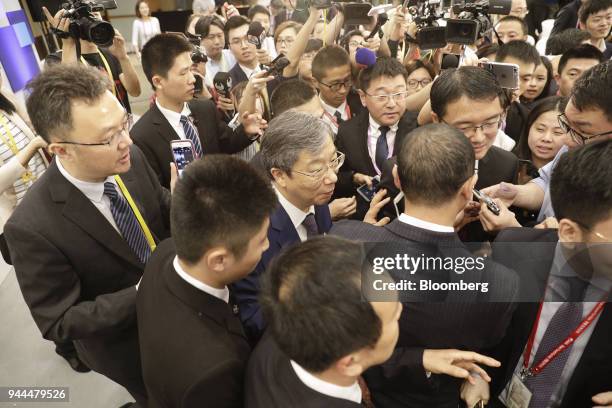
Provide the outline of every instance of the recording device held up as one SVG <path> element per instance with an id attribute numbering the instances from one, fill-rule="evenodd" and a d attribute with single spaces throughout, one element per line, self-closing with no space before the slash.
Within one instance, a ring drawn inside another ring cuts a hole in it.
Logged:
<path id="1" fill-rule="evenodd" d="M 201 46 L 201 35 L 196 35 L 188 33 L 185 34 L 181 33 L 173 33 L 175 34 L 184 37 L 189 41 L 193 48 L 191 54 L 191 60 L 193 64 L 207 63 L 208 58 L 205 52 Z M 194 94 L 197 98 L 197 95 L 201 94 L 204 88 L 204 83 L 203 79 L 200 75 L 194 74 L 195 78 L 194 90 Z"/>
<path id="2" fill-rule="evenodd" d="M 68 36 L 72 37 L 76 40 L 80 39 L 92 42 L 98 46 L 107 47 L 112 45 L 115 34 L 115 31 L 111 24 L 96 17 L 93 13 L 102 12 L 107 9 L 112 9 L 117 8 L 115 0 L 107 1 L 81 0 L 70 0 L 62 4 L 62 9 L 65 11 L 63 17 L 70 19 L 69 32 Z"/>
<path id="3" fill-rule="evenodd" d="M 280 77 L 285 67 L 287 67 L 291 62 L 282 54 L 278 55 L 269 65 L 265 75 L 269 76 Z"/>
<path id="4" fill-rule="evenodd" d="M 228 72 L 224 72 L 219 71 L 215 75 L 213 79 L 213 85 L 218 95 L 224 98 L 231 99 L 232 80 L 230 75 Z M 230 111 L 225 113 L 230 120 L 234 115 L 234 111 Z"/>

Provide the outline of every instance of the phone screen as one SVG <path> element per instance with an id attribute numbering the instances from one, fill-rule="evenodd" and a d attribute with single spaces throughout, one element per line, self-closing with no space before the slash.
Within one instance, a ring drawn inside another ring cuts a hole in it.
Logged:
<path id="1" fill-rule="evenodd" d="M 189 145 L 179 145 L 177 144 L 172 146 L 172 151 L 175 163 L 177 167 L 179 178 L 182 174 L 182 173 L 186 166 L 194 160 L 193 148 Z"/>
<path id="2" fill-rule="evenodd" d="M 357 189 L 357 191 L 361 197 L 363 197 L 367 202 L 371 202 L 372 199 L 378 190 L 379 178 L 376 177 L 372 179 L 372 187 L 370 188 L 365 184 L 361 186 Z"/>

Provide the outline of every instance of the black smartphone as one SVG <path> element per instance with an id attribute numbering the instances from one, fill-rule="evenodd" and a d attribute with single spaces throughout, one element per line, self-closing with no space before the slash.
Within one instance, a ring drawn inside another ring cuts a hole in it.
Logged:
<path id="1" fill-rule="evenodd" d="M 378 189 L 378 186 L 380 182 L 380 176 L 375 176 L 372 180 L 372 185 L 371 189 L 367 184 L 364 184 L 357 188 L 357 193 L 367 202 L 371 202 L 372 199 L 376 193 Z"/>

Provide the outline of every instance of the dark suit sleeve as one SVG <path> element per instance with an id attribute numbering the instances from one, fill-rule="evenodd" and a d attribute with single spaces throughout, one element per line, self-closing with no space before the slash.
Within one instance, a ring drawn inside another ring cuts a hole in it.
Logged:
<path id="1" fill-rule="evenodd" d="M 349 197 L 355 194 L 355 187 L 353 181 L 354 170 L 348 167 L 348 162 L 346 159 L 345 162 L 340 170 L 338 174 L 338 178 L 335 189 L 335 197 Z M 345 128 L 341 125 L 336 138 L 336 146 L 338 151 L 346 153 L 348 147 L 345 140 L 346 134 Z"/>
<path id="2" fill-rule="evenodd" d="M 95 300 L 78 302 L 81 292 L 79 276 L 63 253 L 42 235 L 29 226 L 9 220 L 4 230 L 11 252 L 13 262 L 20 287 L 34 319 L 45 339 L 63 341 L 93 337 L 104 333 L 117 332 L 136 323 L 136 290 L 132 286 L 116 292 L 97 296 Z"/>
<path id="3" fill-rule="evenodd" d="M 246 334 L 251 344 L 256 344 L 258 340 L 261 336 L 265 328 L 265 324 L 258 300 L 260 289 L 260 284 L 259 280 L 266 267 L 270 260 L 270 255 L 264 253 L 260 261 L 252 272 L 247 276 L 239 281 L 234 283 L 233 286 L 236 289 L 234 293 L 239 307 L 240 317 Z"/>
<path id="4" fill-rule="evenodd" d="M 203 367 L 204 373 L 185 391 L 180 408 L 200 408 L 204 406 L 212 408 L 238 408 L 242 407 L 243 393 L 243 374 L 245 370 L 244 363 L 237 360 L 226 360 L 213 367 Z"/>
<path id="5" fill-rule="evenodd" d="M 167 230 L 170 231 L 170 223 L 169 219 L 170 217 L 171 195 L 170 191 L 161 185 L 159 179 L 159 175 L 155 173 L 149 162 L 140 148 L 136 147 L 133 151 L 142 158 L 144 169 L 150 181 L 157 199 L 160 205 L 160 208 L 164 224 Z M 169 162 L 167 166 L 171 166 Z"/>
<path id="6" fill-rule="evenodd" d="M 423 356 L 424 348 L 418 347 L 397 347 L 389 359 L 378 367 L 378 374 L 382 377 L 376 381 L 382 381 L 386 383 L 401 382 L 396 385 L 401 388 L 420 389 L 432 389 L 434 383 L 433 378 L 435 377 L 428 378 L 423 365 Z"/>
<path id="7" fill-rule="evenodd" d="M 145 137 L 139 134 L 139 131 L 146 131 L 146 129 L 136 128 L 136 125 L 131 133 L 134 143 L 141 151 L 144 155 L 150 167 L 154 173 L 159 183 L 163 185 L 164 183 L 164 175 L 162 171 L 161 165 L 158 160 L 158 156 L 153 150 L 151 145 L 145 142 Z M 169 162 L 167 165 L 169 166 Z"/>
<path id="8" fill-rule="evenodd" d="M 237 153 L 249 146 L 254 141 L 246 133 L 242 125 L 239 126 L 234 130 L 224 122 L 214 104 L 209 103 L 207 109 L 205 118 L 212 118 L 216 119 L 218 140 L 221 152 L 230 154 Z"/>
<path id="9" fill-rule="evenodd" d="M 570 8 L 564 7 L 559 12 L 556 18 L 552 29 L 550 35 L 551 36 L 559 33 L 570 27 L 568 27 L 569 23 L 572 18 L 572 11 Z"/>

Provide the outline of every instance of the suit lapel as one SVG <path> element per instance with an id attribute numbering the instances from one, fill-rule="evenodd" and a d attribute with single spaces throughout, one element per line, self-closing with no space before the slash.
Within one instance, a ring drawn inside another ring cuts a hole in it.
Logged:
<path id="1" fill-rule="evenodd" d="M 358 138 L 357 143 L 360 154 L 362 158 L 362 162 L 366 163 L 370 175 L 375 175 L 376 171 L 372 162 L 372 158 L 370 156 L 368 148 L 369 130 L 369 112 L 365 109 L 359 117 L 358 128 L 356 134 Z"/>
<path id="2" fill-rule="evenodd" d="M 158 136 L 164 141 L 165 145 L 169 145 L 170 141 L 179 139 L 179 136 L 171 125 L 161 112 L 157 106 L 157 104 L 153 104 L 151 110 L 153 114 L 152 123 L 156 125 L 157 131 Z"/>
<path id="3" fill-rule="evenodd" d="M 108 221 L 84 194 L 62 176 L 54 160 L 46 172 L 50 173 L 49 184 L 49 189 L 53 200 L 58 203 L 64 203 L 63 216 L 72 221 L 94 239 L 120 257 L 131 263 L 138 268 L 142 270 L 143 266 L 127 243 L 112 226 Z"/>
<path id="4" fill-rule="evenodd" d="M 206 117 L 203 112 L 200 111 L 198 106 L 194 103 L 188 103 L 193 118 L 195 127 L 196 127 L 202 148 L 203 154 L 205 154 L 210 147 L 207 138 L 207 132 L 204 126 L 205 124 L 202 119 Z M 213 120 L 217 120 L 214 117 Z"/>
<path id="5" fill-rule="evenodd" d="M 270 227 L 277 232 L 278 236 L 276 243 L 281 249 L 289 244 L 300 241 L 297 231 L 293 225 L 289 216 L 280 203 L 279 203 L 276 211 L 272 215 L 270 219 Z"/>

